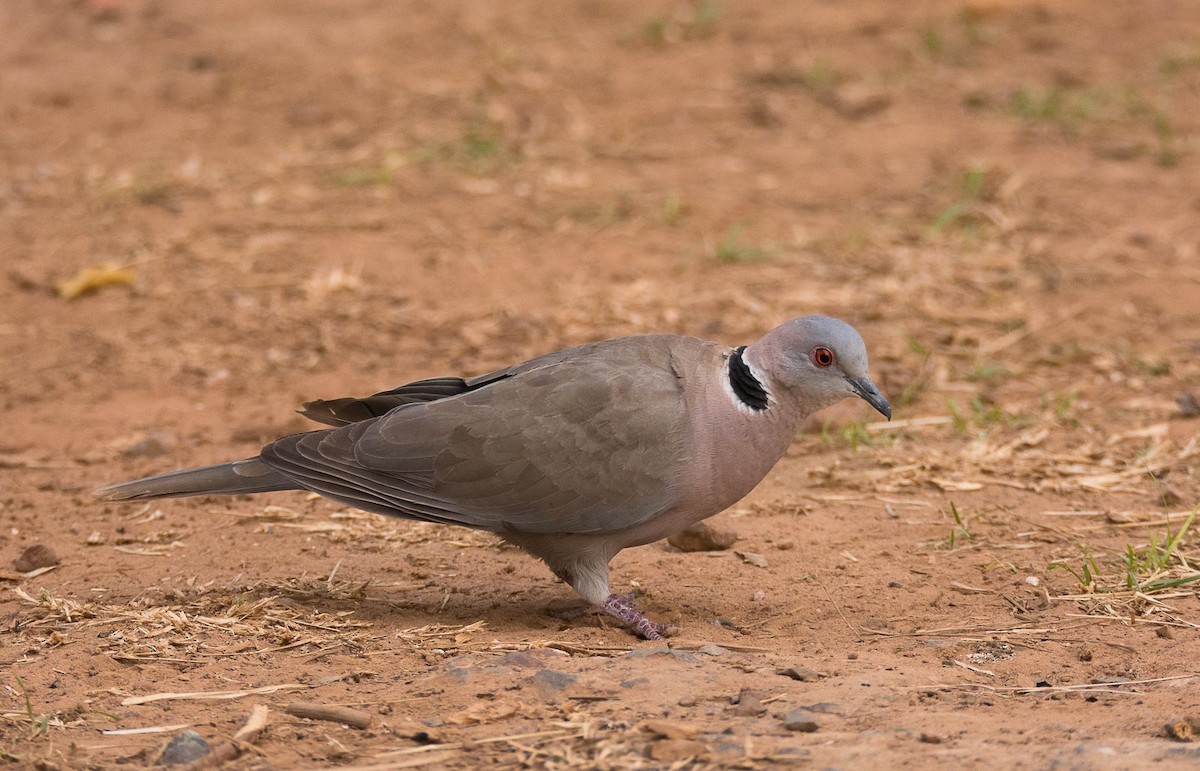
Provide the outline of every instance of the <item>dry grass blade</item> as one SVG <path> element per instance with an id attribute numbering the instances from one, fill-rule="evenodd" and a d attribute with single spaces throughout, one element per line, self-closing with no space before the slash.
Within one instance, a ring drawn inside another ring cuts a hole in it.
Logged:
<path id="1" fill-rule="evenodd" d="M 909 632 L 902 632 L 864 628 L 863 631 L 881 636 L 892 637 L 960 637 L 969 639 L 1018 635 L 1025 636 L 1043 636 L 1052 634 L 1058 630 L 1048 627 L 1034 627 L 1020 626 L 1008 628 L 999 628 L 987 625 L 977 626 L 955 626 L 925 629 L 919 629 Z"/>
<path id="2" fill-rule="evenodd" d="M 1024 695 L 1077 692 L 1093 692 L 1116 693 L 1128 695 L 1137 695 L 1142 692 L 1127 689 L 1133 686 L 1179 681 L 1200 678 L 1200 672 L 1186 674 L 1149 678 L 1078 684 L 1059 686 L 999 686 L 982 683 L 943 683 L 920 686 L 905 686 L 909 689 L 926 690 L 942 690 L 973 689 L 1005 694 Z"/>
<path id="3" fill-rule="evenodd" d="M 398 771 L 405 769 L 446 763 L 461 752 L 457 749 L 442 749 L 441 744 L 434 747 L 441 751 L 422 756 L 411 757 L 395 761 L 376 764 L 347 766 L 339 766 L 339 771 Z"/>
<path id="4" fill-rule="evenodd" d="M 843 611 L 824 582 L 817 582 L 840 617 L 851 633 L 857 642 L 863 642 L 861 631 L 871 631 L 869 630 L 860 630 L 855 628 Z"/>
<path id="5" fill-rule="evenodd" d="M 625 654 L 633 650 L 633 646 L 619 646 L 591 645 L 549 640 L 539 640 L 537 641 L 509 642 L 495 641 L 481 649 L 496 652 L 523 651 L 541 648 L 557 650 L 575 656 L 586 656 L 613 657 Z"/>
<path id="6" fill-rule="evenodd" d="M 246 724 L 241 727 L 235 734 L 233 738 L 234 742 L 249 742 L 254 741 L 262 730 L 266 725 L 269 712 L 265 705 L 256 705 L 252 710 L 251 714 Z"/>
<path id="7" fill-rule="evenodd" d="M 235 511 L 223 512 L 229 515 L 248 521 L 253 520 L 263 522 L 288 522 L 302 519 L 304 515 L 292 509 L 276 505 L 268 505 L 259 511 L 250 513 Z"/>
<path id="8" fill-rule="evenodd" d="M 483 629 L 486 625 L 485 621 L 480 620 L 466 625 L 453 625 L 433 624 L 411 629 L 404 630 L 397 635 L 398 638 L 415 644 L 419 646 L 432 642 L 444 643 L 437 647 L 443 647 L 447 644 L 460 645 L 468 641 L 472 634 Z"/>
<path id="9" fill-rule="evenodd" d="M 171 733 L 191 727 L 191 722 L 171 725 L 153 726 L 138 728 L 116 729 L 103 730 L 99 733 L 106 736 L 123 736 L 162 733 Z"/>
<path id="10" fill-rule="evenodd" d="M 278 587 L 255 585 L 232 593 L 202 592 L 180 603 L 153 604 L 142 598 L 125 604 L 85 602 L 59 597 L 45 590 L 35 597 L 19 586 L 12 590 L 29 609 L 20 621 L 22 627 L 43 635 L 41 644 L 48 647 L 63 643 L 73 627 L 118 626 L 126 632 L 107 638 L 101 649 L 116 660 L 131 662 L 154 662 L 192 666 L 221 657 L 252 655 L 309 647 L 321 651 L 333 646 L 358 650 L 368 637 L 369 623 L 352 618 L 352 610 L 334 613 L 289 605 L 273 594 L 248 601 L 247 595 Z M 247 651 L 244 643 L 248 638 L 273 643 Z"/>
<path id="11" fill-rule="evenodd" d="M 964 447 L 944 448 L 924 447 L 917 450 L 906 445 L 903 456 L 868 475 L 873 490 L 889 494 L 932 484 L 944 491 L 973 492 L 995 485 L 1036 492 L 1055 491 L 1121 492 L 1138 493 L 1151 491 L 1157 486 L 1157 478 L 1174 470 L 1183 469 L 1200 453 L 1200 439 L 1192 438 L 1180 448 L 1167 438 L 1143 452 L 1137 447 L 1126 444 L 1113 445 L 1100 441 L 1089 442 L 1068 453 L 1043 448 L 1051 434 L 1054 416 L 1046 415 L 1040 424 L 1024 430 L 1010 438 L 997 428 L 989 432 L 982 431 Z M 979 419 L 1003 425 L 1003 414 L 993 414 Z M 963 432 L 971 421 L 960 415 L 954 422 Z M 889 451 L 881 448 L 879 455 L 886 458 Z"/>
<path id="12" fill-rule="evenodd" d="M 557 739 L 570 737 L 583 736 L 586 730 L 584 726 L 567 728 L 559 728 L 541 731 L 510 734 L 471 740 L 470 745 L 478 745 L 534 739 Z M 455 749 L 461 749 L 469 745 L 464 742 L 456 742 L 391 750 L 379 753 L 374 757 L 382 758 L 424 753 L 438 750 Z"/>
<path id="13" fill-rule="evenodd" d="M 275 693 L 281 691 L 306 690 L 310 685 L 296 683 L 288 683 L 241 690 L 196 692 L 166 692 L 142 696 L 129 697 L 121 701 L 122 706 L 133 706 L 160 701 L 175 700 L 196 700 L 203 701 L 240 699 L 250 695 L 259 695 Z"/>

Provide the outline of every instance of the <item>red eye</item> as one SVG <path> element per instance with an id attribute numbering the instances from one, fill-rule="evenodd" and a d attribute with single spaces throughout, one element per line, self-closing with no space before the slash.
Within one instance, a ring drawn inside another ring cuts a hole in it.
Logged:
<path id="1" fill-rule="evenodd" d="M 829 349 L 825 347 L 815 347 L 811 354 L 812 361 L 819 367 L 825 368 L 830 366 L 834 363 L 835 359 L 834 353 Z"/>

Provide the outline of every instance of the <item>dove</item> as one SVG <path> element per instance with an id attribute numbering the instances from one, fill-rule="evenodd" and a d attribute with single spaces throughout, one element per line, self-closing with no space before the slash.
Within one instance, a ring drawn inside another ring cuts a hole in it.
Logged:
<path id="1" fill-rule="evenodd" d="M 787 321 L 748 346 L 734 348 L 686 335 L 647 335 L 616 338 L 557 351 L 480 376 L 426 378 L 369 397 L 308 401 L 299 412 L 330 427 L 283 437 L 266 445 L 257 457 L 167 473 L 103 487 L 94 493 L 101 500 L 116 501 L 305 490 L 368 512 L 489 531 L 538 558 L 594 608 L 615 617 L 644 639 L 659 639 L 671 629 L 642 615 L 631 597 L 610 592 L 608 563 L 623 549 L 652 543 L 726 509 L 749 493 L 781 459 L 805 417 L 848 397 L 860 397 L 890 420 L 892 407 L 869 377 L 866 346 L 856 329 L 839 319 L 813 315 Z"/>

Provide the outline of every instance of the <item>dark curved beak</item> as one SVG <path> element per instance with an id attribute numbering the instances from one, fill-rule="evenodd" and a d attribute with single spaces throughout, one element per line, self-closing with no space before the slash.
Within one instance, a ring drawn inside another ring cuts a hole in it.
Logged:
<path id="1" fill-rule="evenodd" d="M 881 393 L 875 384 L 868 377 L 854 378 L 847 376 L 846 378 L 857 395 L 873 407 L 890 421 L 892 417 L 892 410 L 889 402 Z"/>

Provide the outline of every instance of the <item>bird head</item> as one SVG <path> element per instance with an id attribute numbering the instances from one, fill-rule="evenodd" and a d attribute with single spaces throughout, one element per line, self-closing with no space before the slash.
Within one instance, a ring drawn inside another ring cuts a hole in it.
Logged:
<path id="1" fill-rule="evenodd" d="M 786 399 L 794 403 L 805 416 L 848 397 L 861 398 L 890 420 L 892 407 L 869 376 L 866 346 L 858 332 L 842 320 L 814 315 L 793 319 L 776 328 L 746 350 L 745 356 L 752 369 L 762 373 L 766 389 L 779 401 Z"/>

